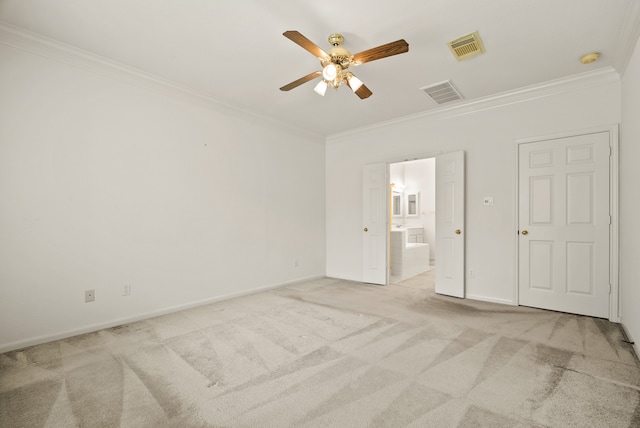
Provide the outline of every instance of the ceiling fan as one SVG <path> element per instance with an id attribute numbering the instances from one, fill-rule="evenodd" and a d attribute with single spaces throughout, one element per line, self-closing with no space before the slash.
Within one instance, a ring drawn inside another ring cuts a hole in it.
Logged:
<path id="1" fill-rule="evenodd" d="M 357 95 L 362 99 L 368 98 L 372 93 L 352 72 L 348 71 L 349 67 L 407 52 L 409 48 L 408 43 L 403 39 L 360 52 L 353 55 L 343 47 L 344 37 L 340 34 L 332 34 L 327 38 L 332 47 L 326 52 L 297 31 L 287 31 L 282 34 L 292 41 L 311 53 L 319 59 L 323 70 L 313 72 L 290 83 L 279 89 L 283 91 L 288 91 L 317 77 L 323 77 L 313 90 L 323 97 L 328 86 L 337 89 L 343 82 Z"/>

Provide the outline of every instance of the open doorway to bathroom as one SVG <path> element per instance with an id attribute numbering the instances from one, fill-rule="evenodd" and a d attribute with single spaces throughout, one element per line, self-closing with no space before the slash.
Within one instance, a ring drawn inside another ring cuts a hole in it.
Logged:
<path id="1" fill-rule="evenodd" d="M 435 203 L 436 179 L 436 165 L 435 158 L 427 158 L 389 164 L 390 207 L 389 218 L 390 231 L 389 244 L 389 284 L 395 284 L 419 276 L 431 271 L 435 265 L 436 225 L 436 207 Z"/>

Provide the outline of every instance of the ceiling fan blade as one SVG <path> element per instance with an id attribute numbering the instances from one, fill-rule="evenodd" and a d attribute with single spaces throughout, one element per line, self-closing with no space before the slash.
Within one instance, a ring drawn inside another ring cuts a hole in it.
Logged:
<path id="1" fill-rule="evenodd" d="M 288 91 L 313 79 L 322 75 L 322 71 L 317 71 L 309 74 L 290 83 L 280 88 L 281 91 Z"/>
<path id="2" fill-rule="evenodd" d="M 363 84 L 360 88 L 355 91 L 355 94 L 359 96 L 361 99 L 365 99 L 372 95 L 372 91 L 367 87 Z"/>
<path id="3" fill-rule="evenodd" d="M 318 58 L 322 60 L 323 59 L 330 58 L 328 54 L 314 43 L 297 31 L 290 30 L 292 31 L 286 31 L 282 34 L 288 38 L 292 41 L 311 53 Z"/>
<path id="4" fill-rule="evenodd" d="M 372 95 L 372 93 L 366 85 L 362 84 L 361 85 L 356 91 L 354 91 L 356 95 L 358 95 L 361 99 L 365 99 Z M 353 90 L 352 86 L 350 84 L 349 80 L 345 80 L 346 85 L 351 89 Z"/>
<path id="5" fill-rule="evenodd" d="M 358 53 L 353 56 L 353 64 L 356 65 L 403 53 L 408 52 L 409 48 L 408 43 L 403 39 L 402 39 Z"/>

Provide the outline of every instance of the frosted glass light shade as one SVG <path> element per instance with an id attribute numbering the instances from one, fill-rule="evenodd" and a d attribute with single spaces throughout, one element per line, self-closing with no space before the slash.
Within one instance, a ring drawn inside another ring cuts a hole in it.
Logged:
<path id="1" fill-rule="evenodd" d="M 349 78 L 349 85 L 353 92 L 356 92 L 363 84 L 363 82 L 355 76 L 351 75 Z"/>
<path id="2" fill-rule="evenodd" d="M 335 64 L 329 63 L 323 70 L 323 78 L 328 81 L 333 81 L 337 76 L 338 72 L 337 68 Z"/>
<path id="3" fill-rule="evenodd" d="M 327 85 L 326 81 L 322 80 L 315 86 L 314 90 L 316 93 L 322 96 L 324 96 L 328 85 Z"/>

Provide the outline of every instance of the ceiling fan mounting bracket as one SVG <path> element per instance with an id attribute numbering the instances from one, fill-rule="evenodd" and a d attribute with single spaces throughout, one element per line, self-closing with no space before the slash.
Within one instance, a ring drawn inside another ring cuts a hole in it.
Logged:
<path id="1" fill-rule="evenodd" d="M 344 43 L 344 39 L 343 35 L 336 33 L 332 34 L 328 37 L 328 39 L 329 43 L 333 46 L 339 46 L 343 44 Z"/>

